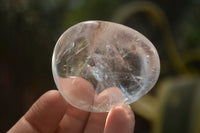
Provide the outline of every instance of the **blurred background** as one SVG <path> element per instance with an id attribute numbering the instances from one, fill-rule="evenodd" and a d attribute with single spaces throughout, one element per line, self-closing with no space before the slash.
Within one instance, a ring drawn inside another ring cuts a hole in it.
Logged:
<path id="1" fill-rule="evenodd" d="M 200 0 L 150 0 L 146 1 L 136 0 L 48 0 L 0 0 L 0 87 L 1 91 L 0 96 L 0 132 L 5 132 L 22 116 L 33 103 L 40 96 L 45 92 L 52 89 L 56 89 L 51 70 L 51 58 L 56 41 L 65 30 L 76 23 L 87 20 L 104 20 L 111 21 L 123 24 L 133 28 L 145 35 L 148 39 L 152 41 L 159 53 L 161 62 L 161 74 L 157 84 L 150 93 L 135 103 L 131 105 L 136 115 L 136 126 L 135 133 L 200 133 L 200 36 Z"/>

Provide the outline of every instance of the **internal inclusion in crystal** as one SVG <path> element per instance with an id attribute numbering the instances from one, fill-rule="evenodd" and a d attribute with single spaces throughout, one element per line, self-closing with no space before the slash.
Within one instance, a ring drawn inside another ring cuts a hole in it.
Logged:
<path id="1" fill-rule="evenodd" d="M 149 40 L 146 39 L 143 35 L 132 29 L 122 25 L 114 23 L 102 21 L 86 21 L 88 22 L 83 22 L 76 25 L 67 30 L 61 37 L 57 43 L 54 51 L 52 67 L 53 67 L 54 78 L 59 89 L 67 101 L 76 107 L 84 110 L 98 112 L 104 112 L 109 111 L 112 106 L 121 102 L 129 104 L 135 101 L 148 92 L 154 85 L 157 81 L 160 69 L 160 64 L 158 55 L 156 50 Z M 92 102 L 82 99 L 74 94 L 68 95 L 66 89 L 70 89 L 63 86 L 63 79 L 69 78 L 71 77 L 80 77 L 87 80 L 92 84 L 95 94 Z M 119 89 L 120 93 L 111 91 L 107 91 L 106 96 L 100 102 L 95 99 L 109 88 L 115 91 Z M 78 102 L 74 100 L 80 100 Z"/>

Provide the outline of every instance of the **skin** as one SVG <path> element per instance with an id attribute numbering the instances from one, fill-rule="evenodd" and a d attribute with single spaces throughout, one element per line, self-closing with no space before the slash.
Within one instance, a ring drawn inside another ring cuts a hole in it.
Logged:
<path id="1" fill-rule="evenodd" d="M 133 133 L 134 129 L 135 121 L 134 115 L 131 109 L 128 105 L 122 104 L 117 105 L 112 108 L 109 113 L 92 113 L 83 111 L 76 108 L 67 103 L 63 98 L 59 92 L 55 90 L 51 90 L 42 95 L 32 106 L 26 113 L 7 133 Z"/>

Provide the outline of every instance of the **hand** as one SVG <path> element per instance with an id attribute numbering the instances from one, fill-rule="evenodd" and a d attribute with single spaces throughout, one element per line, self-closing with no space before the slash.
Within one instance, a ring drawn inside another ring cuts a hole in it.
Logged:
<path id="1" fill-rule="evenodd" d="M 135 122 L 134 115 L 131 109 L 128 105 L 122 104 L 114 106 L 109 113 L 92 113 L 83 111 L 73 107 L 64 100 L 58 91 L 54 90 L 48 92 L 43 95 L 37 100 L 23 117 L 7 132 L 10 133 L 133 133 L 134 127 Z"/>

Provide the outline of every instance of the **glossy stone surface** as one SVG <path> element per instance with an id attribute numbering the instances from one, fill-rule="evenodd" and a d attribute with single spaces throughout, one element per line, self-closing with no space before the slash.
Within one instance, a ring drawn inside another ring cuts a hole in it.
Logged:
<path id="1" fill-rule="evenodd" d="M 155 84 L 159 76 L 160 68 L 160 64 L 159 57 L 155 48 L 149 40 L 141 34 L 134 30 L 126 26 L 110 22 L 102 21 L 86 21 L 73 26 L 63 33 L 63 34 L 59 39 L 54 50 L 52 62 L 52 67 L 54 79 L 59 90 L 68 103 L 82 110 L 94 112 L 107 112 L 115 105 L 121 103 L 130 104 L 137 100 L 149 91 Z"/>

